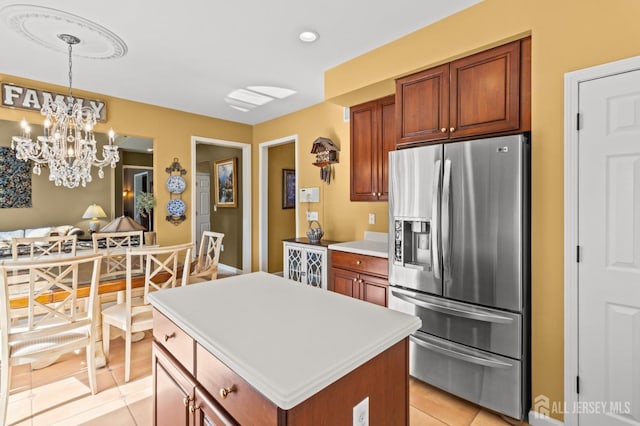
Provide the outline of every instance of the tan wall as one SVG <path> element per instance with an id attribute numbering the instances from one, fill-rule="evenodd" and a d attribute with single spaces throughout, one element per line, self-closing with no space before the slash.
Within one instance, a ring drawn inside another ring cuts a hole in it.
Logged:
<path id="1" fill-rule="evenodd" d="M 283 169 L 295 169 L 295 143 L 287 143 L 289 144 L 280 145 L 269 148 L 268 157 L 268 256 L 268 272 L 279 272 L 283 271 L 283 251 L 282 240 L 285 239 L 295 237 L 295 208 L 289 209 L 282 209 L 283 184 L 282 181 L 283 173 Z"/>
<path id="2" fill-rule="evenodd" d="M 224 250 L 220 256 L 220 263 L 242 270 L 243 209 L 243 191 L 241 178 L 244 167 L 241 149 L 203 144 L 196 145 L 197 171 L 210 174 L 210 179 L 212 192 L 210 197 L 211 203 L 211 231 L 225 233 L 223 241 Z M 220 207 L 216 209 L 214 206 L 215 200 L 213 191 L 215 187 L 213 161 L 237 158 L 237 207 L 233 208 Z"/>
<path id="3" fill-rule="evenodd" d="M 165 220 L 166 213 L 165 206 L 171 196 L 162 185 L 155 184 L 155 194 L 157 201 L 157 210 L 154 216 L 154 229 L 157 233 L 158 244 L 165 245 L 190 241 L 192 236 L 191 209 L 191 137 L 195 135 L 208 138 L 250 143 L 252 138 L 252 126 L 197 115 L 83 91 L 74 88 L 74 94 L 80 97 L 99 98 L 106 101 L 108 122 L 96 125 L 96 132 L 106 133 L 112 127 L 118 134 L 149 138 L 154 141 L 154 182 L 164 182 L 167 176 L 165 168 L 170 166 L 174 158 L 178 158 L 183 168 L 187 169 L 187 188 L 183 194 L 183 199 L 187 204 L 187 220 L 176 226 Z M 32 124 L 43 122 L 40 113 L 0 107 L 0 119 L 18 122 L 24 117 Z M 63 87 L 6 75 L 0 74 L 0 81 L 6 81 L 21 85 L 64 93 L 67 89 Z M 73 194 L 75 202 L 69 205 L 85 205 L 107 192 L 95 185 L 95 180 L 88 188 L 86 196 L 75 190 L 67 190 Z M 34 223 L 40 223 L 48 220 L 48 213 L 39 208 L 33 208 L 29 214 Z M 0 228 L 4 228 L 6 223 L 13 219 L 5 209 L 0 209 Z M 68 211 L 71 217 L 81 216 L 86 206 L 77 208 L 78 212 Z M 43 195 L 33 194 L 39 198 Z"/>

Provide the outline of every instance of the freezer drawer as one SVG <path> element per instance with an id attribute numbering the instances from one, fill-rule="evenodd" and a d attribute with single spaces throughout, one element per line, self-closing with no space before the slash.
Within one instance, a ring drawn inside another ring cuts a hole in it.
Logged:
<path id="1" fill-rule="evenodd" d="M 443 340 L 418 331 L 410 337 L 410 374 L 418 379 L 475 403 L 511 417 L 520 419 L 524 418 L 523 407 L 523 387 L 521 369 L 521 362 Z"/>
<path id="2" fill-rule="evenodd" d="M 421 318 L 423 332 L 484 350 L 518 359 L 522 357 L 522 316 L 518 314 L 463 303 L 421 293 L 406 289 L 389 286 L 389 307 Z"/>

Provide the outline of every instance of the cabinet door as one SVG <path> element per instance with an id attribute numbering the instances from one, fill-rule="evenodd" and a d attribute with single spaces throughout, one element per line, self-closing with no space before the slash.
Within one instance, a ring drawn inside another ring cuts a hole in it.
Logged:
<path id="1" fill-rule="evenodd" d="M 333 268 L 332 267 L 330 275 L 330 290 L 350 297 L 359 298 L 359 293 L 358 274 L 354 272 Z"/>
<path id="2" fill-rule="evenodd" d="M 194 411 L 195 409 L 195 426 L 226 426 L 237 425 L 238 423 L 205 391 L 198 386 L 195 390 Z"/>
<path id="3" fill-rule="evenodd" d="M 388 306 L 388 282 L 382 279 L 364 274 L 361 274 L 359 281 L 361 288 L 361 293 L 360 297 L 362 300 L 386 307 Z"/>
<path id="4" fill-rule="evenodd" d="M 447 139 L 449 135 L 449 65 L 445 64 L 396 80 L 396 124 L 397 144 Z"/>
<path id="5" fill-rule="evenodd" d="M 189 408 L 190 408 L 195 384 L 190 378 L 189 374 L 168 355 L 154 342 L 153 357 L 154 362 L 153 367 L 154 373 L 153 378 L 154 382 L 154 424 L 160 426 L 171 426 L 192 425 L 192 420 Z"/>
<path id="6" fill-rule="evenodd" d="M 350 168 L 351 172 L 350 187 L 350 196 L 351 201 L 373 201 L 377 200 L 377 154 L 376 150 L 377 142 L 377 101 L 371 101 L 351 108 L 350 113 L 350 132 L 351 160 Z"/>
<path id="7" fill-rule="evenodd" d="M 450 64 L 451 82 L 450 113 L 450 138 L 464 137 L 517 130 L 520 124 L 520 40 L 512 43 L 498 47 L 454 61 Z"/>
<path id="8" fill-rule="evenodd" d="M 326 251 L 308 248 L 304 250 L 305 266 L 306 268 L 304 276 L 304 282 L 309 285 L 320 288 L 326 288 Z"/>
<path id="9" fill-rule="evenodd" d="M 291 245 L 284 243 L 284 261 L 285 265 L 284 270 L 284 277 L 290 279 L 300 282 L 303 280 L 304 264 L 303 250 L 297 246 Z"/>
<path id="10" fill-rule="evenodd" d="M 379 144 L 380 154 L 378 157 L 378 172 L 377 197 L 378 201 L 384 201 L 388 200 L 388 153 L 396 149 L 397 141 L 397 137 L 395 125 L 395 94 L 379 100 Z"/>

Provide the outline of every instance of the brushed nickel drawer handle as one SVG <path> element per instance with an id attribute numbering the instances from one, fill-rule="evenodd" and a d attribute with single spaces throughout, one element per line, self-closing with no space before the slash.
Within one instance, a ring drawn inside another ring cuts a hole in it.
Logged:
<path id="1" fill-rule="evenodd" d="M 220 395 L 222 399 L 226 399 L 229 394 L 234 392 L 236 387 L 232 386 L 228 388 L 221 388 L 220 391 Z"/>
<path id="2" fill-rule="evenodd" d="M 192 403 L 189 407 L 189 409 L 191 413 L 195 413 L 196 409 L 199 409 L 199 407 L 197 407 L 193 404 Z"/>
<path id="3" fill-rule="evenodd" d="M 358 265 L 359 265 L 363 262 L 361 260 L 357 260 L 356 263 Z"/>
<path id="4" fill-rule="evenodd" d="M 164 340 L 166 343 L 169 339 L 174 338 L 176 337 L 176 333 L 174 332 L 170 334 L 165 334 L 164 339 Z"/>
<path id="5" fill-rule="evenodd" d="M 450 132 L 454 132 L 455 131 L 455 127 L 451 127 L 450 130 Z"/>
<path id="6" fill-rule="evenodd" d="M 183 399 L 183 403 L 185 407 L 188 407 L 189 406 L 190 398 L 189 396 L 185 396 Z"/>
<path id="7" fill-rule="evenodd" d="M 444 126 L 442 129 L 441 127 L 441 132 L 444 133 L 446 132 L 446 128 Z"/>

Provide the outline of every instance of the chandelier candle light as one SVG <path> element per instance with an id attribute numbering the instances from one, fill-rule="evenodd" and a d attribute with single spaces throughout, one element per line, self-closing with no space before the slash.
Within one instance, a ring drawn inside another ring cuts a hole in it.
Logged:
<path id="1" fill-rule="evenodd" d="M 49 98 L 42 107 L 41 114 L 46 117 L 44 121 L 44 136 L 38 136 L 36 141 L 31 140 L 29 124 L 23 119 L 21 123 L 22 135 L 12 137 L 12 149 L 16 150 L 16 159 L 34 162 L 33 173 L 40 176 L 42 163 L 50 168 L 49 180 L 54 182 L 56 186 L 75 188 L 81 184 L 84 188 L 87 182 L 92 182 L 91 167 L 99 167 L 98 177 L 104 178 L 103 166 L 109 165 L 114 169 L 119 159 L 118 147 L 114 143 L 114 132 L 110 129 L 108 145 L 103 146 L 103 159 L 96 158 L 96 142 L 93 129 L 97 121 L 97 113 L 92 109 L 75 102 L 72 93 L 72 46 L 81 42 L 77 37 L 67 34 L 61 34 L 57 37 L 68 44 L 69 60 L 69 90 L 66 102 L 59 96 Z"/>

